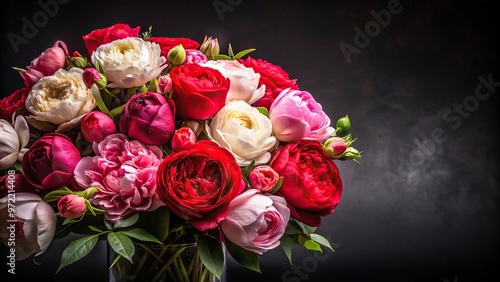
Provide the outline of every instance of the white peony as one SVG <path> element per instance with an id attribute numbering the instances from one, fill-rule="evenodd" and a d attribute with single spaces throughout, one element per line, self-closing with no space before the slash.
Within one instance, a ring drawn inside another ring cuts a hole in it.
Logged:
<path id="1" fill-rule="evenodd" d="M 213 118 L 206 130 L 210 138 L 221 146 L 227 148 L 235 156 L 237 163 L 241 166 L 245 166 L 251 163 L 255 159 L 255 165 L 263 164 L 269 161 L 271 156 L 270 151 L 276 145 L 277 139 L 272 134 L 272 126 L 270 120 L 256 109 L 244 101 L 239 100 L 227 103 Z"/>
<path id="2" fill-rule="evenodd" d="M 28 144 L 30 135 L 29 129 L 26 121 L 23 116 L 17 116 L 14 121 L 13 126 L 5 120 L 0 119 L 0 170 L 6 169 L 13 165 L 17 160 L 22 161 L 23 156 L 27 149 L 28 148 L 23 148 Z"/>
<path id="3" fill-rule="evenodd" d="M 218 60 L 216 61 L 209 61 L 200 65 L 215 69 L 221 72 L 222 75 L 230 80 L 230 87 L 227 96 L 226 101 L 242 100 L 250 104 L 255 102 L 264 96 L 265 92 L 265 85 L 258 87 L 260 76 L 260 74 L 256 73 L 253 69 L 247 67 L 235 60 Z"/>
<path id="4" fill-rule="evenodd" d="M 27 110 L 32 114 L 26 117 L 27 121 L 33 126 L 44 131 L 54 131 L 53 126 L 48 123 L 59 126 L 56 131 L 64 131 L 76 126 L 84 115 L 92 111 L 96 105 L 95 99 L 91 92 L 84 83 L 82 77 L 83 70 L 78 68 L 72 68 L 68 71 L 60 69 L 51 76 L 46 76 L 40 79 L 32 88 L 26 99 L 25 105 Z"/>
<path id="5" fill-rule="evenodd" d="M 15 246 L 16 260 L 23 260 L 34 254 L 35 257 L 40 255 L 47 250 L 53 239 L 55 232 L 57 219 L 53 208 L 38 195 L 30 193 L 21 192 L 15 194 L 15 211 L 12 218 L 8 212 L 12 208 L 11 197 L 6 196 L 0 199 L 0 240 L 6 245 L 9 243 L 13 236 L 15 236 Z M 15 221 L 15 229 L 11 235 L 11 229 L 6 228 L 13 225 L 7 219 L 12 219 Z"/>
<path id="6" fill-rule="evenodd" d="M 160 45 L 153 42 L 149 42 L 137 37 L 130 37 L 124 39 L 116 40 L 109 43 L 99 46 L 93 54 L 91 60 L 94 65 L 100 65 L 109 83 L 107 86 L 111 88 L 126 88 L 139 87 L 150 81 L 159 75 L 167 66 L 165 57 L 160 56 L 161 50 Z"/>

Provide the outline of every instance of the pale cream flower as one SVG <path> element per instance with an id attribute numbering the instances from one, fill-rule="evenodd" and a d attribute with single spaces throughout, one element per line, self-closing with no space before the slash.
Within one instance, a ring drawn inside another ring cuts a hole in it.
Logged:
<path id="1" fill-rule="evenodd" d="M 31 114 L 26 117 L 28 122 L 36 128 L 46 131 L 54 131 L 58 125 L 57 132 L 61 132 L 72 128 L 79 124 L 82 117 L 93 110 L 96 105 L 95 99 L 91 92 L 84 83 L 82 77 L 83 70 L 78 68 L 72 68 L 68 71 L 60 69 L 51 76 L 46 76 L 40 79 L 33 87 L 26 99 L 25 106 Z"/>
<path id="2" fill-rule="evenodd" d="M 255 159 L 255 165 L 263 164 L 269 161 L 271 156 L 270 151 L 277 143 L 277 139 L 272 134 L 272 126 L 269 118 L 262 114 L 258 110 L 241 99 L 236 101 L 228 102 L 214 117 L 206 129 L 210 138 L 221 146 L 226 148 L 233 153 L 239 166 L 245 166 L 251 163 Z"/>
<path id="3" fill-rule="evenodd" d="M 165 57 L 161 56 L 161 49 L 159 44 L 153 42 L 149 42 L 137 37 L 131 37 L 123 39 L 116 40 L 98 47 L 96 51 L 92 54 L 92 63 L 95 65 L 99 64 L 103 71 L 109 83 L 107 86 L 111 88 L 126 88 L 139 87 L 150 81 L 159 75 L 167 66 Z"/>

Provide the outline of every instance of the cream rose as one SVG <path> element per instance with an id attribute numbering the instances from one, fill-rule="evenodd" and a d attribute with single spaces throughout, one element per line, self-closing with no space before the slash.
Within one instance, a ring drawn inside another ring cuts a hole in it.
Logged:
<path id="1" fill-rule="evenodd" d="M 226 101 L 243 100 L 249 104 L 253 103 L 265 95 L 265 85 L 258 87 L 260 76 L 260 74 L 256 73 L 253 69 L 247 67 L 235 60 L 218 60 L 216 61 L 209 61 L 201 65 L 215 69 L 220 71 L 224 76 L 230 80 L 230 87 L 227 96 Z"/>
<path id="2" fill-rule="evenodd" d="M 256 165 L 267 163 L 271 157 L 270 150 L 277 144 L 277 139 L 272 134 L 272 127 L 269 118 L 262 114 L 258 110 L 241 99 L 236 101 L 228 102 L 214 117 L 207 127 L 207 132 L 210 138 L 221 146 L 226 148 L 232 152 L 240 166 L 245 166 L 249 164 L 254 160 Z"/>
<path id="3" fill-rule="evenodd" d="M 68 71 L 60 69 L 51 76 L 46 76 L 40 79 L 33 87 L 26 99 L 25 104 L 26 108 L 32 114 L 26 117 L 29 123 L 36 128 L 46 131 L 53 131 L 58 125 L 57 132 L 61 132 L 76 126 L 84 115 L 90 112 L 94 109 L 96 102 L 91 92 L 84 83 L 82 77 L 83 69 L 72 68 Z"/>
<path id="4" fill-rule="evenodd" d="M 161 48 L 157 43 L 144 41 L 143 39 L 136 37 L 130 37 L 124 39 L 116 40 L 98 47 L 96 51 L 92 54 L 91 60 L 94 65 L 100 64 L 109 84 L 107 86 L 111 88 L 126 88 L 139 87 L 143 85 L 158 76 L 167 66 L 165 57 L 160 56 Z"/>

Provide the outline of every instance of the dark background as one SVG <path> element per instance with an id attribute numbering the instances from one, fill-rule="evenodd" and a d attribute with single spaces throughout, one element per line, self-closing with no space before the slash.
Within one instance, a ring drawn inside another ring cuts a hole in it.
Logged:
<path id="1" fill-rule="evenodd" d="M 474 98 L 479 76 L 500 82 L 498 12 L 491 1 L 466 1 L 461 4 L 449 1 L 401 1 L 402 12 L 391 15 L 391 20 L 376 32 L 365 47 L 354 43 L 355 27 L 362 29 L 374 19 L 370 12 L 386 9 L 389 1 L 274 1 L 270 3 L 251 1 L 74 1 L 59 6 L 59 11 L 15 52 L 6 35 L 12 32 L 22 36 L 23 16 L 31 22 L 33 15 L 43 9 L 34 1 L 17 1 L 2 8 L 0 92 L 3 98 L 22 86 L 22 79 L 11 67 L 24 67 L 58 39 L 64 40 L 71 51 L 77 50 L 87 55 L 81 36 L 93 30 L 121 22 L 140 27 L 143 32 L 151 25 L 155 36 L 188 37 L 201 42 L 206 34 L 218 38 L 224 53 L 229 42 L 236 51 L 248 48 L 257 48 L 251 55 L 281 66 L 293 78 L 297 78 L 299 87 L 312 93 L 333 121 L 347 114 L 351 117 L 353 135 L 359 138 L 353 145 L 364 152 L 359 164 L 348 162 L 338 163 L 344 182 L 343 200 L 334 213 L 324 219 L 319 231 L 333 243 L 336 252 L 319 255 L 296 248 L 293 268 L 279 249 L 270 251 L 261 258 L 262 275 L 244 269 L 229 259 L 227 281 L 496 281 L 499 276 L 499 230 L 498 117 L 500 85 L 494 84 L 488 97 L 481 100 Z M 42 264 L 38 266 L 28 259 L 17 263 L 16 278 L 27 277 L 56 281 L 106 281 L 106 248 L 102 244 L 86 259 L 62 270 L 57 277 L 53 276 L 68 240 L 58 240 L 37 261 Z M 352 53 L 349 64 L 339 46 L 343 42 L 359 48 L 360 53 Z M 213 3 L 233 3 L 232 9 L 218 14 Z M 10 281 L 14 278 L 3 270 L 0 276 Z M 441 140 L 434 135 L 441 132 Z"/>

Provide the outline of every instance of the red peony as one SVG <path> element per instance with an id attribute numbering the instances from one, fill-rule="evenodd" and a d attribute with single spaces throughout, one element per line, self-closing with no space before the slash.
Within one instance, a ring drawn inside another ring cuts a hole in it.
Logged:
<path id="1" fill-rule="evenodd" d="M 296 83 L 297 79 L 290 79 L 288 74 L 279 66 L 273 64 L 261 59 L 255 59 L 248 56 L 246 60 L 239 59 L 238 61 L 247 67 L 251 67 L 255 72 L 260 74 L 260 78 L 258 87 L 264 84 L 266 88 L 265 95 L 260 99 L 251 105 L 257 107 L 265 107 L 269 110 L 272 103 L 275 99 L 281 92 L 287 88 L 294 89 L 299 89 Z"/>
<path id="2" fill-rule="evenodd" d="M 31 88 L 27 87 L 22 88 L 15 91 L 10 95 L 0 100 L 0 118 L 6 120 L 10 123 L 12 123 L 12 116 L 16 109 L 21 108 L 26 111 L 25 104 L 25 100 L 29 93 Z"/>
<path id="3" fill-rule="evenodd" d="M 225 104 L 226 99 L 230 84 L 230 80 L 226 78 L 217 70 L 207 67 L 201 66 L 197 64 L 188 64 L 179 66 L 173 68 L 170 74 L 172 80 L 173 92 L 173 97 L 178 115 L 183 118 L 188 118 L 202 120 L 213 117 Z"/>
<path id="4" fill-rule="evenodd" d="M 334 210 L 340 201 L 343 187 L 341 178 L 337 167 L 331 158 L 324 151 L 320 142 L 311 140 L 303 140 L 296 142 L 287 144 L 274 151 L 269 165 L 284 179 L 281 187 L 276 194 L 285 198 L 291 213 L 291 217 L 311 226 L 318 227 L 321 222 L 321 217 L 331 214 Z"/>
<path id="5" fill-rule="evenodd" d="M 77 164 L 81 160 L 80 153 L 71 140 L 65 135 L 58 133 L 49 133 L 44 135 L 32 144 L 28 151 L 24 155 L 22 163 L 22 168 L 28 182 L 35 187 L 42 190 L 51 190 L 63 187 L 69 185 L 73 185 L 74 181 L 74 176 L 73 172 Z"/>
<path id="6" fill-rule="evenodd" d="M 170 154 L 160 164 L 157 174 L 157 194 L 170 210 L 180 217 L 191 222 L 194 227 L 201 231 L 216 228 L 220 222 L 226 218 L 230 202 L 245 188 L 241 170 L 232 154 L 227 149 L 220 147 L 212 141 L 201 140 L 187 149 Z"/>
<path id="7" fill-rule="evenodd" d="M 128 24 L 115 24 L 115 25 L 105 28 L 94 30 L 88 34 L 83 37 L 84 42 L 88 52 L 91 57 L 92 53 L 101 45 L 112 42 L 112 41 L 129 37 L 137 37 L 140 32 L 140 27 L 131 28 Z"/>

